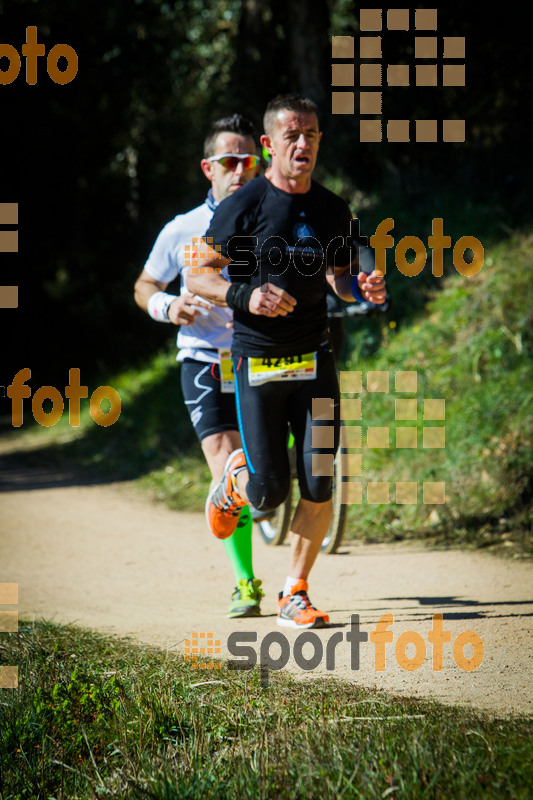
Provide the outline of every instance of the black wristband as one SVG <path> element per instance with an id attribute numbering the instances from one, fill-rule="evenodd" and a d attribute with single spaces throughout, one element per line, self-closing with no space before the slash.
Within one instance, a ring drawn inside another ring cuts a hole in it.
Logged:
<path id="1" fill-rule="evenodd" d="M 249 310 L 249 304 L 252 293 L 255 290 L 250 285 L 243 283 L 231 283 L 225 298 L 227 306 L 232 309 L 248 312 Z"/>

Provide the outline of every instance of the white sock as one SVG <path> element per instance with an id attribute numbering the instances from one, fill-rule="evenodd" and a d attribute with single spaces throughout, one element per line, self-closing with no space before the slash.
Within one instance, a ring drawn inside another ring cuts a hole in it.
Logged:
<path id="1" fill-rule="evenodd" d="M 294 586 L 302 580 L 301 578 L 296 578 L 288 576 L 285 582 L 283 592 L 283 596 L 291 595 L 293 590 Z"/>

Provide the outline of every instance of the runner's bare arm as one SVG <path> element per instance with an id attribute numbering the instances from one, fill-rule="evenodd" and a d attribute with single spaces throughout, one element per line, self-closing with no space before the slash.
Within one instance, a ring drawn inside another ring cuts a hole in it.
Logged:
<path id="1" fill-rule="evenodd" d="M 385 300 L 386 294 L 386 287 L 385 280 L 382 273 L 378 270 L 374 270 L 371 274 L 360 272 L 357 276 L 357 282 L 361 295 L 366 301 L 378 304 L 382 304 Z M 348 266 L 340 268 L 335 267 L 333 273 L 327 271 L 326 278 L 336 294 L 344 301 L 353 302 L 355 298 L 352 288 L 352 282 L 356 276 L 350 274 L 350 268 Z"/>
<path id="2" fill-rule="evenodd" d="M 220 273 L 221 269 L 230 264 L 230 260 L 213 251 L 202 258 L 197 258 L 193 267 L 186 273 L 186 285 L 189 290 L 205 298 L 215 305 L 227 306 L 226 296 L 231 285 Z M 267 283 L 253 290 L 249 299 L 248 310 L 251 314 L 273 317 L 278 316 L 284 316 L 291 312 L 296 304 L 296 299 L 280 288 L 270 283 Z"/>
<path id="3" fill-rule="evenodd" d="M 197 313 L 199 313 L 199 307 L 209 308 L 208 304 L 196 299 L 192 303 L 194 295 L 188 293 L 177 296 L 168 307 L 168 318 L 174 325 L 188 325 L 192 323 Z M 148 302 L 151 296 L 157 292 L 165 292 L 168 285 L 168 283 L 156 280 L 144 269 L 135 283 L 134 292 L 135 301 L 140 308 L 148 313 Z"/>
<path id="4" fill-rule="evenodd" d="M 212 253 L 208 253 L 202 258 L 196 255 L 193 258 L 193 265 L 186 271 L 185 280 L 188 290 L 204 298 L 214 305 L 221 306 L 226 306 L 226 295 L 230 284 L 220 273 L 223 268 L 232 262 L 213 250 Z M 203 251 L 209 246 L 204 245 Z"/>

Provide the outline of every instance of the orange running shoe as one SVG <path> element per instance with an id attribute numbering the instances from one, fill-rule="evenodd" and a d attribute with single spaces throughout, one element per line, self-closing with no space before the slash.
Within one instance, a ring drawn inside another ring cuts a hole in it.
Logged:
<path id="1" fill-rule="evenodd" d="M 241 510 L 245 503 L 236 492 L 236 476 L 246 467 L 246 463 L 243 450 L 239 449 L 234 451 L 229 455 L 225 465 L 223 476 L 219 484 L 210 491 L 206 503 L 206 517 L 209 528 L 216 537 L 222 539 L 229 538 L 235 531 Z"/>
<path id="2" fill-rule="evenodd" d="M 326 613 L 318 611 L 311 603 L 307 594 L 308 585 L 305 580 L 300 580 L 293 588 L 291 595 L 283 596 L 282 592 L 279 593 L 278 600 L 277 625 L 284 627 L 289 627 L 302 629 L 316 627 L 325 627 L 329 621 L 329 617 Z"/>

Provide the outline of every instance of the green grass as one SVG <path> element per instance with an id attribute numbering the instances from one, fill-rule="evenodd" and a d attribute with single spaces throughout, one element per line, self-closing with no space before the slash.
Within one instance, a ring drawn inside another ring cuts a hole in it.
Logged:
<path id="1" fill-rule="evenodd" d="M 112 386 L 121 396 L 121 415 L 112 426 L 99 427 L 90 416 L 88 402 L 82 400 L 80 425 L 76 428 L 70 426 L 67 403 L 62 417 L 56 425 L 45 428 L 32 421 L 27 407 L 22 428 L 4 433 L 4 441 L 13 440 L 19 451 L 17 458 L 30 465 L 46 463 L 52 469 L 69 469 L 79 473 L 82 479 L 107 478 L 115 480 L 138 480 L 140 487 L 172 507 L 184 510 L 198 510 L 203 508 L 210 481 L 210 475 L 184 405 L 181 392 L 179 367 L 175 362 L 175 343 L 169 343 L 168 349 L 158 354 L 141 368 L 106 377 L 102 382 Z M 88 386 L 89 397 L 96 387 Z"/>
<path id="2" fill-rule="evenodd" d="M 201 673 L 176 654 L 138 646 L 71 627 L 40 623 L 33 626 L 22 623 L 18 634 L 4 634 L 0 642 L 0 663 L 19 665 L 19 689 L 0 691 L 0 799 L 7 800 L 38 798 L 153 798 L 252 799 L 404 798 L 410 800 L 421 798 L 529 798 L 533 779 L 530 719 L 494 719 L 480 713 L 393 697 L 339 681 L 315 680 L 305 684 L 279 672 L 271 676 L 268 688 L 262 688 L 257 671 L 233 672 L 225 668 Z"/>
<path id="3" fill-rule="evenodd" d="M 524 234 L 487 249 L 485 265 L 475 277 L 463 278 L 454 271 L 446 278 L 429 280 L 431 285 L 440 287 L 425 307 L 420 300 L 428 293 L 415 280 L 400 275 L 391 263 L 389 273 L 396 305 L 386 317 L 349 322 L 349 335 L 345 370 L 388 370 L 391 377 L 391 394 L 363 393 L 363 442 L 369 426 L 390 427 L 390 449 L 363 451 L 363 504 L 350 508 L 346 537 L 385 541 L 410 537 L 425 538 L 447 545 L 486 547 L 517 556 L 533 554 L 531 507 L 532 492 L 533 384 L 533 294 L 531 287 L 533 236 Z M 87 401 L 80 429 L 69 428 L 67 413 L 54 428 L 27 430 L 14 436 L 38 443 L 41 457 L 51 464 L 85 468 L 88 475 L 101 474 L 120 479 L 139 479 L 141 487 L 175 509 L 202 510 L 210 476 L 183 403 L 173 344 L 143 367 L 105 380 L 120 392 L 123 414 L 112 427 L 98 427 L 89 416 Z M 395 449 L 394 371 L 409 370 L 418 372 L 418 395 L 418 413 L 417 420 L 400 423 L 406 427 L 417 426 L 418 449 Z M 394 485 L 396 481 L 415 481 L 419 484 L 417 505 L 396 504 Z M 366 482 L 387 481 L 391 488 L 389 504 L 367 505 Z M 445 425 L 446 449 L 423 449 L 421 428 Z M 423 420 L 423 398 L 445 398 L 447 416 L 443 422 Z M 446 482 L 446 504 L 423 504 L 422 482 Z M 413 295 L 413 310 L 404 310 Z"/>
<path id="4" fill-rule="evenodd" d="M 434 295 L 423 316 L 399 330 L 386 327 L 378 357 L 370 358 L 355 348 L 347 368 L 367 370 L 389 370 L 393 392 L 395 371 L 409 370 L 418 372 L 418 393 L 398 395 L 363 392 L 363 441 L 369 426 L 389 426 L 391 449 L 364 450 L 364 481 L 389 481 L 393 501 L 395 481 L 418 481 L 418 505 L 364 505 L 350 511 L 352 531 L 356 526 L 374 538 L 432 535 L 447 543 L 472 543 L 478 546 L 497 545 L 515 552 L 532 553 L 531 523 L 533 418 L 530 411 L 533 400 L 533 322 L 531 280 L 533 256 L 533 237 L 522 237 L 489 250 L 482 272 L 472 278 L 448 277 L 442 290 Z M 417 428 L 418 449 L 395 449 L 395 401 L 396 397 L 418 398 L 417 420 L 398 422 L 400 426 Z M 443 505 L 423 505 L 420 483 L 424 481 L 445 481 L 447 502 Z M 423 398 L 445 398 L 445 421 L 423 421 Z M 423 449 L 422 427 L 445 427 L 445 449 Z"/>

